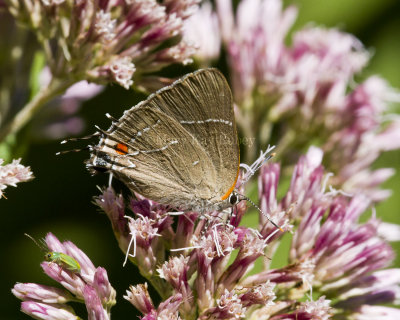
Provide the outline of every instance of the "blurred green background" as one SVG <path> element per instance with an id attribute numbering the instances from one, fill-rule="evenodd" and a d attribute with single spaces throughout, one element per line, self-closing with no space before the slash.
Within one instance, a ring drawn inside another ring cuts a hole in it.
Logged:
<path id="1" fill-rule="evenodd" d="M 6 191 L 7 199 L 0 199 L 0 210 L 2 218 L 0 239 L 2 259 L 0 276 L 1 280 L 0 300 L 3 306 L 0 319 L 32 319 L 19 312 L 20 301 L 11 294 L 10 290 L 16 282 L 33 282 L 52 285 L 56 284 L 43 274 L 39 265 L 42 260 L 42 253 L 30 240 L 22 235 L 26 232 L 37 238 L 43 237 L 50 230 L 61 240 L 71 240 L 89 255 L 95 265 L 105 267 L 112 284 L 117 291 L 117 305 L 113 308 L 112 315 L 114 319 L 136 318 L 136 309 L 122 298 L 130 284 L 143 282 L 134 266 L 130 264 L 122 269 L 123 256 L 118 247 L 106 216 L 100 213 L 92 203 L 92 198 L 100 193 L 95 186 L 105 186 L 108 182 L 108 175 L 90 176 L 82 162 L 89 157 L 87 152 L 55 156 L 56 151 L 65 150 L 66 146 L 60 146 L 59 141 L 49 142 L 32 144 L 23 157 L 23 164 L 31 167 L 36 178 L 30 182 L 21 184 L 16 188 L 9 187 Z M 338 27 L 357 36 L 374 55 L 364 75 L 378 74 L 384 77 L 396 88 L 400 88 L 400 0 L 394 0 L 304 0 L 300 1 L 285 1 L 285 5 L 294 4 L 299 7 L 299 16 L 295 26 L 295 30 L 309 23 L 321 24 L 330 27 Z M 110 121 L 103 115 L 107 112 L 118 118 L 122 112 L 144 98 L 143 94 L 127 91 L 115 86 L 106 89 L 103 93 L 86 103 L 80 114 L 87 123 L 86 133 L 92 133 L 94 123 L 103 128 L 108 128 Z M 400 223 L 400 182 L 398 173 L 383 186 L 394 190 L 393 196 L 385 202 L 377 206 L 378 217 L 386 221 Z M 395 167 L 400 170 L 400 152 L 389 152 L 376 162 L 376 167 Z M 400 267 L 400 261 L 397 257 L 396 266 Z M 69 146 L 85 146 L 80 143 Z M 395 246 L 397 252 L 400 246 Z"/>

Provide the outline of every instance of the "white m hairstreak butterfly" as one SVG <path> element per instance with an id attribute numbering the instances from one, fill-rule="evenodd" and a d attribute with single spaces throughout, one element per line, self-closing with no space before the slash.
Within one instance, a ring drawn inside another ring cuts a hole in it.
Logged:
<path id="1" fill-rule="evenodd" d="M 151 95 L 144 101 L 124 112 L 123 116 L 112 124 L 108 131 L 101 131 L 102 137 L 98 145 L 92 148 L 91 158 L 86 163 L 90 171 L 109 171 L 131 189 L 152 200 L 184 210 L 191 210 L 203 212 L 223 209 L 231 206 L 237 202 L 237 195 L 233 192 L 239 173 L 239 148 L 233 109 L 233 98 L 227 81 L 217 69 L 203 69 L 187 75 L 168 86 Z"/>
<path id="2" fill-rule="evenodd" d="M 235 191 L 239 173 L 239 147 L 233 108 L 233 100 L 231 91 L 225 77 L 216 69 L 211 68 L 199 70 L 189 74 L 151 95 L 145 100 L 125 112 L 119 120 L 107 116 L 113 120 L 111 127 L 106 131 L 99 129 L 100 140 L 97 146 L 89 146 L 91 157 L 86 163 L 88 169 L 92 172 L 110 172 L 134 191 L 145 197 L 162 204 L 170 205 L 180 210 L 194 210 L 202 213 L 231 207 L 241 200 L 248 199 Z"/>

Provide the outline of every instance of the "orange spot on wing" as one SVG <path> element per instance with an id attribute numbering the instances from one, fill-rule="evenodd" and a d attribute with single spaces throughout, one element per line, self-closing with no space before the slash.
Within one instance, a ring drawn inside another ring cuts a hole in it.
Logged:
<path id="1" fill-rule="evenodd" d="M 118 143 L 115 148 L 115 151 L 119 154 L 123 155 L 128 153 L 128 149 L 127 145 L 120 143 Z"/>
<path id="2" fill-rule="evenodd" d="M 229 189 L 221 198 L 221 200 L 226 200 L 232 192 L 234 189 L 238 179 L 240 168 L 238 164 L 238 167 L 237 174 L 235 180 L 233 184 Z"/>

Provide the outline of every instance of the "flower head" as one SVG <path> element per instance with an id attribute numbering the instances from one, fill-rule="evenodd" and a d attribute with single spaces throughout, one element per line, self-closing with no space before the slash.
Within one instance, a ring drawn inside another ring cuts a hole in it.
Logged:
<path id="1" fill-rule="evenodd" d="M 145 285 L 140 284 L 136 286 L 130 286 L 130 290 L 129 290 L 124 298 L 133 304 L 141 313 L 146 314 L 150 313 L 154 310 L 155 310 L 154 306 L 147 289 L 148 287 L 147 283 L 143 284 Z"/>
<path id="2" fill-rule="evenodd" d="M 30 167 L 26 167 L 20 164 L 21 159 L 13 160 L 12 163 L 2 166 L 4 160 L 0 158 L 0 198 L 4 196 L 2 191 L 8 187 L 6 186 L 12 186 L 16 187 L 17 183 L 29 181 L 29 180 L 33 179 L 33 175 L 30 169 Z"/>
<path id="3" fill-rule="evenodd" d="M 52 320 L 75 320 L 79 319 L 71 308 L 66 305 L 62 305 L 41 303 L 36 301 L 23 301 L 21 304 L 21 311 L 28 315 L 37 318 L 35 319 Z"/>
<path id="4" fill-rule="evenodd" d="M 296 312 L 296 316 L 300 319 L 307 319 L 326 320 L 331 318 L 332 314 L 332 309 L 330 306 L 330 301 L 325 299 L 325 297 L 321 297 L 316 301 L 311 301 L 303 302 L 300 306 Z"/>
<path id="5" fill-rule="evenodd" d="M 194 43 L 197 49 L 195 55 L 201 62 L 206 64 L 213 60 L 217 59 L 220 53 L 221 41 L 217 15 L 216 13 L 212 11 L 212 5 L 209 1 L 203 3 L 199 9 L 189 18 L 184 22 L 184 36 L 189 43 Z"/>

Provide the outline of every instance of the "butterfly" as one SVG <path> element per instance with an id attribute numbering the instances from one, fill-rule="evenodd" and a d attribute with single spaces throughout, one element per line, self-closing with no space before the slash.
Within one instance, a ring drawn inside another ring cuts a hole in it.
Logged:
<path id="1" fill-rule="evenodd" d="M 189 74 L 151 95 L 145 100 L 125 112 L 121 118 L 117 120 L 108 115 L 113 121 L 111 127 L 106 131 L 99 129 L 101 137 L 97 146 L 90 147 L 91 155 L 85 166 L 92 172 L 110 172 L 132 190 L 161 204 L 167 204 L 180 209 L 202 212 L 225 209 L 232 206 L 241 200 L 235 189 L 239 173 L 239 152 L 238 139 L 234 115 L 232 93 L 224 76 L 215 68 L 199 70 Z"/>

